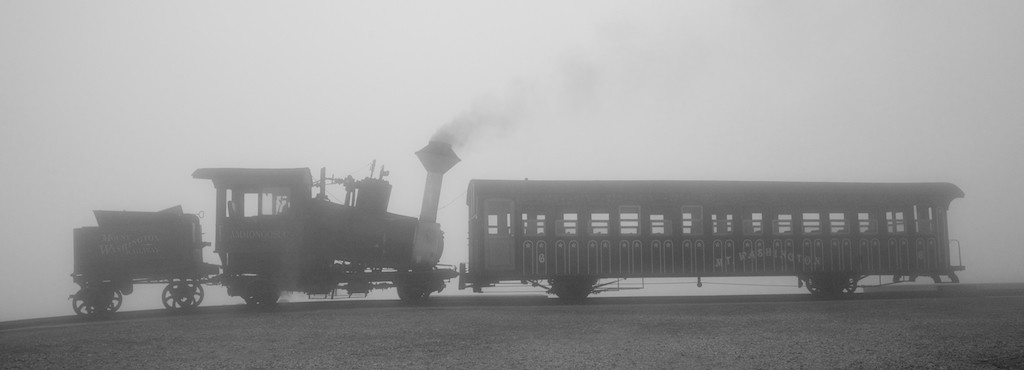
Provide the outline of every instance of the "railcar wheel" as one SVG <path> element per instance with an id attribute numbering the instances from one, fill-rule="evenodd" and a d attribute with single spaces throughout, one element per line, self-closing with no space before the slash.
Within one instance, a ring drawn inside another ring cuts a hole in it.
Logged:
<path id="1" fill-rule="evenodd" d="M 814 296 L 822 298 L 837 298 L 852 295 L 856 290 L 859 279 L 855 276 L 833 276 L 818 275 L 803 278 L 807 290 Z"/>
<path id="2" fill-rule="evenodd" d="M 280 297 L 280 293 L 276 287 L 271 281 L 263 279 L 254 281 L 249 284 L 243 297 L 244 302 L 251 307 L 267 308 L 275 305 Z"/>
<path id="3" fill-rule="evenodd" d="M 570 277 L 568 278 L 561 278 L 551 279 L 551 288 L 548 292 L 554 294 L 560 299 L 569 303 L 579 303 L 586 299 L 593 291 L 593 286 L 596 282 L 596 279 L 583 277 Z"/>
<path id="4" fill-rule="evenodd" d="M 840 295 L 848 296 L 854 294 L 857 288 L 857 283 L 859 282 L 859 278 L 852 276 L 841 277 L 839 282 L 840 284 Z"/>

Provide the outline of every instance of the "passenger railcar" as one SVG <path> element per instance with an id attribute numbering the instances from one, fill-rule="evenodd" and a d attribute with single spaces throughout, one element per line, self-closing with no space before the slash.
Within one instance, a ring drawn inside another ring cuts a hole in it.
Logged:
<path id="1" fill-rule="evenodd" d="M 958 283 L 956 272 L 965 268 L 951 263 L 947 212 L 951 201 L 965 195 L 957 186 L 946 183 L 822 183 L 694 181 L 538 181 L 472 180 L 468 186 L 469 262 L 461 267 L 460 288 L 478 291 L 505 282 L 521 282 L 541 286 L 561 298 L 580 299 L 603 288 L 602 279 L 695 277 L 794 276 L 815 295 L 834 296 L 853 292 L 862 278 L 872 275 L 892 275 L 894 280 L 924 276 Z"/>

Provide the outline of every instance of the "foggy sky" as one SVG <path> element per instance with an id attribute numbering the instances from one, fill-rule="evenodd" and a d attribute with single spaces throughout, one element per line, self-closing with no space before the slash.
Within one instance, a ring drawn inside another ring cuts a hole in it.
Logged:
<path id="1" fill-rule="evenodd" d="M 364 177 L 372 160 L 387 166 L 394 189 L 390 212 L 417 216 L 425 175 L 414 155 L 442 127 L 463 127 L 457 152 L 463 160 L 445 177 L 438 219 L 446 233 L 445 264 L 466 262 L 465 188 L 471 178 L 953 182 L 967 193 L 950 207 L 950 235 L 963 243 L 963 282 L 1024 282 L 1024 248 L 1018 238 L 1024 183 L 1024 107 L 1024 4 L 1011 1 L 951 2 L 738 2 L 734 3 L 580 2 L 487 4 L 467 2 L 377 4 L 358 2 L 136 2 L 4 1 L 0 5 L 0 172 L 4 175 L 0 273 L 0 320 L 71 314 L 72 228 L 95 225 L 93 209 L 154 211 L 181 204 L 186 212 L 205 212 L 206 241 L 213 241 L 213 186 L 189 175 L 200 167 L 327 167 L 330 175 Z M 159 301 L 155 294 L 125 297 L 125 309 L 140 301 Z"/>

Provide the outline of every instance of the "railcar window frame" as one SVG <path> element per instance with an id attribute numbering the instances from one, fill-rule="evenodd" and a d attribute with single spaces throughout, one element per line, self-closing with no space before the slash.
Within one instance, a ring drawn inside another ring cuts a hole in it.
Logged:
<path id="1" fill-rule="evenodd" d="M 907 230 L 906 223 L 907 225 L 906 213 L 902 210 L 890 209 L 885 211 L 884 215 L 886 223 L 886 231 L 888 234 L 899 235 L 906 234 Z"/>
<path id="2" fill-rule="evenodd" d="M 850 225 L 848 220 L 846 220 L 846 214 L 842 212 L 828 212 L 828 231 L 830 234 L 841 235 L 850 235 Z"/>
<path id="3" fill-rule="evenodd" d="M 611 213 L 597 211 L 590 213 L 587 223 L 588 227 L 587 226 L 588 235 L 593 236 L 608 236 L 611 231 Z"/>
<path id="4" fill-rule="evenodd" d="M 641 234 L 641 207 L 637 205 L 621 205 L 619 208 L 619 214 L 618 227 L 619 235 L 630 236 L 637 236 Z"/>
<path id="5" fill-rule="evenodd" d="M 561 219 L 556 220 L 556 236 L 567 237 L 575 237 L 579 235 L 579 212 L 575 211 L 563 211 L 561 214 Z"/>
<path id="6" fill-rule="evenodd" d="M 801 213 L 800 226 L 801 234 L 816 236 L 825 235 L 820 212 L 809 212 L 805 211 Z"/>
<path id="7" fill-rule="evenodd" d="M 914 218 L 915 232 L 922 234 L 933 234 L 936 232 L 935 207 L 928 205 L 914 205 Z"/>
<path id="8" fill-rule="evenodd" d="M 717 236 L 729 236 L 735 234 L 734 219 L 734 214 L 730 212 L 713 212 L 711 215 L 712 235 Z"/>
<path id="9" fill-rule="evenodd" d="M 515 221 L 512 215 L 516 213 L 514 204 L 511 200 L 496 198 L 494 199 L 488 199 L 484 201 L 484 234 L 488 237 L 512 237 L 516 236 Z"/>
<path id="10" fill-rule="evenodd" d="M 546 235 L 546 215 L 542 213 L 537 213 L 523 212 L 521 217 L 522 219 L 522 228 L 524 236 L 537 237 L 542 237 Z"/>
<path id="11" fill-rule="evenodd" d="M 691 205 L 682 205 L 680 214 L 681 216 L 680 226 L 681 224 L 680 234 L 688 236 L 698 236 L 703 235 L 703 206 Z"/>
<path id="12" fill-rule="evenodd" d="M 745 213 L 749 215 L 749 218 L 743 220 L 743 235 L 748 236 L 760 236 L 764 235 L 764 213 L 759 211 L 753 211 Z"/>
<path id="13" fill-rule="evenodd" d="M 858 233 L 865 235 L 878 235 L 878 231 L 877 218 L 873 217 L 872 213 L 868 212 L 857 212 Z"/>
<path id="14" fill-rule="evenodd" d="M 776 212 L 772 221 L 772 234 L 776 236 L 791 236 L 795 234 L 795 228 L 793 216 L 791 212 L 786 211 L 784 212 Z"/>
<path id="15" fill-rule="evenodd" d="M 672 224 L 665 213 L 653 213 L 648 214 L 649 233 L 653 236 L 672 236 Z"/>

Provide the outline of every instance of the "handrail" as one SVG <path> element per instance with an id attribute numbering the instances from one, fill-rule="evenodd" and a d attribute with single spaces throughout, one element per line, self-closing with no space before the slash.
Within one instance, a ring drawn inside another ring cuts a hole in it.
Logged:
<path id="1" fill-rule="evenodd" d="M 955 242 L 958 250 L 958 265 L 956 266 L 963 266 L 962 259 L 962 253 L 961 244 L 959 240 L 955 239 L 950 239 L 950 247 L 952 247 L 952 243 Z"/>

